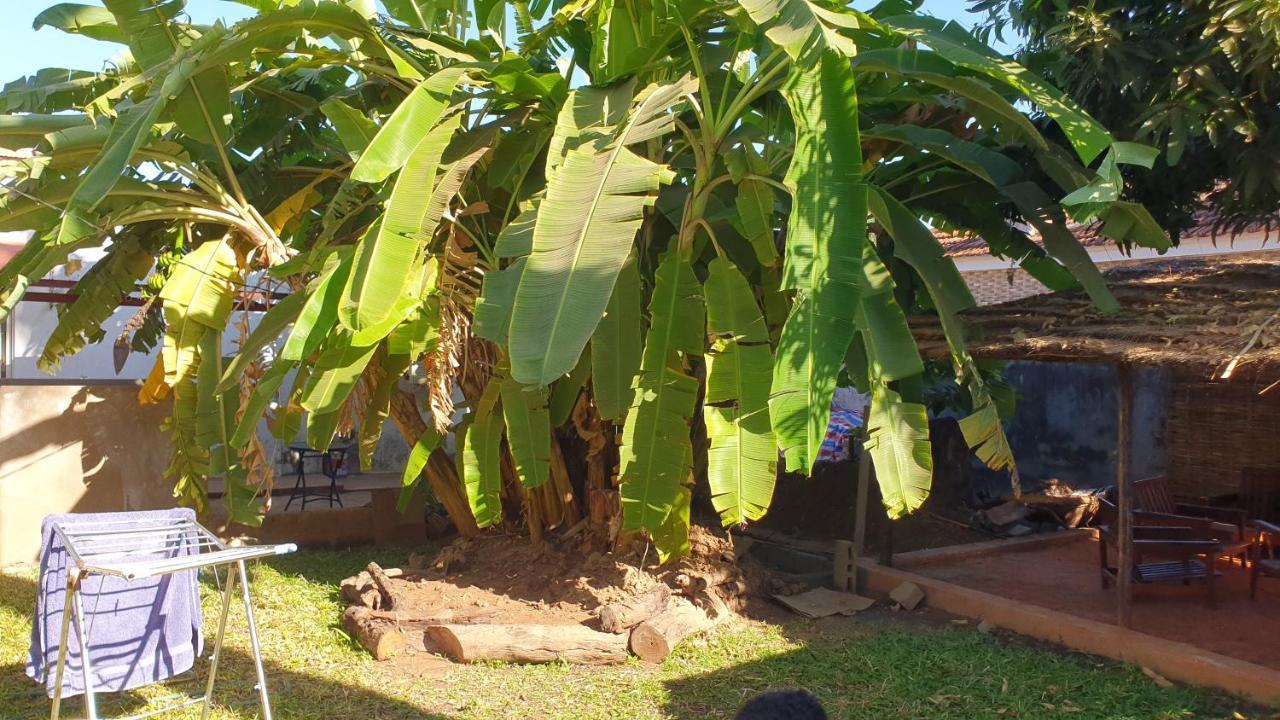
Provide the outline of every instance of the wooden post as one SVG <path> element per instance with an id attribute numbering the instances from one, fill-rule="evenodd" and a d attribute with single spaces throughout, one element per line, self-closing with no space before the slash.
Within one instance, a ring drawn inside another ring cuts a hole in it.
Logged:
<path id="1" fill-rule="evenodd" d="M 861 593 L 864 589 L 865 572 L 857 564 L 859 559 L 863 556 L 865 549 L 867 510 L 871 464 L 870 455 L 864 445 L 859 448 L 854 534 L 852 555 L 854 576 L 852 592 Z"/>
<path id="2" fill-rule="evenodd" d="M 1116 469 L 1116 484 L 1118 496 L 1118 527 L 1119 539 L 1117 575 L 1117 609 L 1119 626 L 1127 628 L 1131 626 L 1131 614 L 1133 547 L 1133 491 L 1128 469 L 1131 427 L 1133 383 L 1132 370 L 1128 363 L 1121 363 L 1116 366 L 1118 397 Z"/>

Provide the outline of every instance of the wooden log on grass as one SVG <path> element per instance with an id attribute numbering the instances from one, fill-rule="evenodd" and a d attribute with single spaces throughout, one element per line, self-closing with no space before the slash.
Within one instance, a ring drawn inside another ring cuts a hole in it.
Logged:
<path id="1" fill-rule="evenodd" d="M 635 626 L 630 635 L 629 645 L 631 652 L 644 661 L 652 663 L 660 663 L 670 654 L 681 641 L 690 636 L 710 628 L 714 623 L 703 610 L 684 602 L 674 604 L 665 611 Z"/>
<path id="2" fill-rule="evenodd" d="M 666 610 L 670 602 L 671 592 L 669 586 L 660 584 L 646 592 L 623 601 L 608 604 L 601 607 L 599 611 L 600 625 L 603 631 L 611 633 L 621 633 L 650 618 Z"/>
<path id="3" fill-rule="evenodd" d="M 397 626 L 375 617 L 374 612 L 363 606 L 354 605 L 347 608 L 343 615 L 343 628 L 374 656 L 375 660 L 385 660 L 397 656 L 404 650 L 406 643 L 404 636 Z"/>
<path id="4" fill-rule="evenodd" d="M 375 562 L 371 562 L 367 565 L 366 570 L 381 596 L 380 608 L 384 610 L 394 610 L 400 604 L 398 594 L 392 588 L 389 577 L 389 573 L 385 571 Z"/>
<path id="5" fill-rule="evenodd" d="M 424 632 L 428 647 L 434 645 L 441 652 L 457 662 L 498 661 L 518 663 L 546 663 L 558 661 L 574 664 L 600 665 L 622 663 L 627 659 L 627 642 L 625 636 L 602 633 L 581 625 L 520 625 L 482 624 L 472 625 L 442 624 L 427 627 Z"/>

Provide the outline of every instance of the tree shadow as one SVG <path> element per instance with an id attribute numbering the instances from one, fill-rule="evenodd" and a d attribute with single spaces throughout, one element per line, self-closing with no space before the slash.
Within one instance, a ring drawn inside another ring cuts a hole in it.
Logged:
<path id="1" fill-rule="evenodd" d="M 876 609 L 851 618 L 830 618 L 819 621 L 788 621 L 780 625 L 784 635 L 800 647 L 790 651 L 708 672 L 667 680 L 664 716 L 681 720 L 731 718 L 745 700 L 769 689 L 801 688 L 813 693 L 823 704 L 830 718 L 924 718 L 957 720 L 1015 718 L 1122 718 L 1231 717 L 1237 710 L 1251 717 L 1256 709 L 1244 701 L 1183 687 L 1159 688 L 1135 668 L 1043 646 L 1015 636 L 985 634 L 938 619 L 905 618 L 886 609 Z M 751 653 L 749 649 L 730 648 L 730 653 Z"/>
<path id="2" fill-rule="evenodd" d="M 277 718 L 307 720 L 346 720 L 357 717 L 386 719 L 451 720 L 451 716 L 430 712 L 412 704 L 354 683 L 337 682 L 330 676 L 314 675 L 286 667 L 274 660 L 264 659 L 273 715 Z M 237 648 L 225 646 L 214 694 L 215 708 L 230 709 L 247 717 L 258 717 L 260 712 L 255 687 L 256 678 L 251 655 Z M 50 702 L 42 686 L 26 676 L 22 660 L 0 664 L 0 719 L 46 717 L 50 711 Z M 168 692 L 161 702 L 169 704 L 200 696 L 204 692 L 208 669 L 207 658 L 218 618 L 205 614 L 206 657 L 191 670 L 163 683 Z M 155 685 L 121 693 L 104 693 L 97 696 L 99 713 L 103 718 L 131 715 L 145 711 L 156 694 Z M 0 573 L 0 601 L 10 610 L 27 617 L 34 616 L 36 585 L 34 579 Z M 83 714 L 83 697 L 75 696 L 63 700 L 63 716 L 80 718 Z M 199 704 L 181 714 L 171 717 L 199 717 Z M 228 630 L 243 618 L 231 617 Z"/>

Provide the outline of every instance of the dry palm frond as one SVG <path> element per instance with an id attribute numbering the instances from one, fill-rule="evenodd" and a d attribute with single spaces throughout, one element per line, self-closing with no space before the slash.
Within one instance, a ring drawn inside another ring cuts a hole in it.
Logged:
<path id="1" fill-rule="evenodd" d="M 428 381 L 428 403 L 436 430 L 442 433 L 447 431 L 455 411 L 454 391 L 460 388 L 464 397 L 472 399 L 482 390 L 492 372 L 496 359 L 494 347 L 472 335 L 472 312 L 480 291 L 482 275 L 486 269 L 473 243 L 464 234 L 454 231 L 447 237 L 442 256 L 439 280 L 440 316 L 439 338 L 436 347 L 423 361 Z"/>

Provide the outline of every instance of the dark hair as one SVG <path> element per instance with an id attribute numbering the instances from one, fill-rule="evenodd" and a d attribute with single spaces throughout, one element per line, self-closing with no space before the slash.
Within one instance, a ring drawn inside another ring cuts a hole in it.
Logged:
<path id="1" fill-rule="evenodd" d="M 747 701 L 735 716 L 735 720 L 826 720 L 827 716 L 822 706 L 815 696 L 805 690 L 798 689 L 772 690 L 760 694 Z"/>

